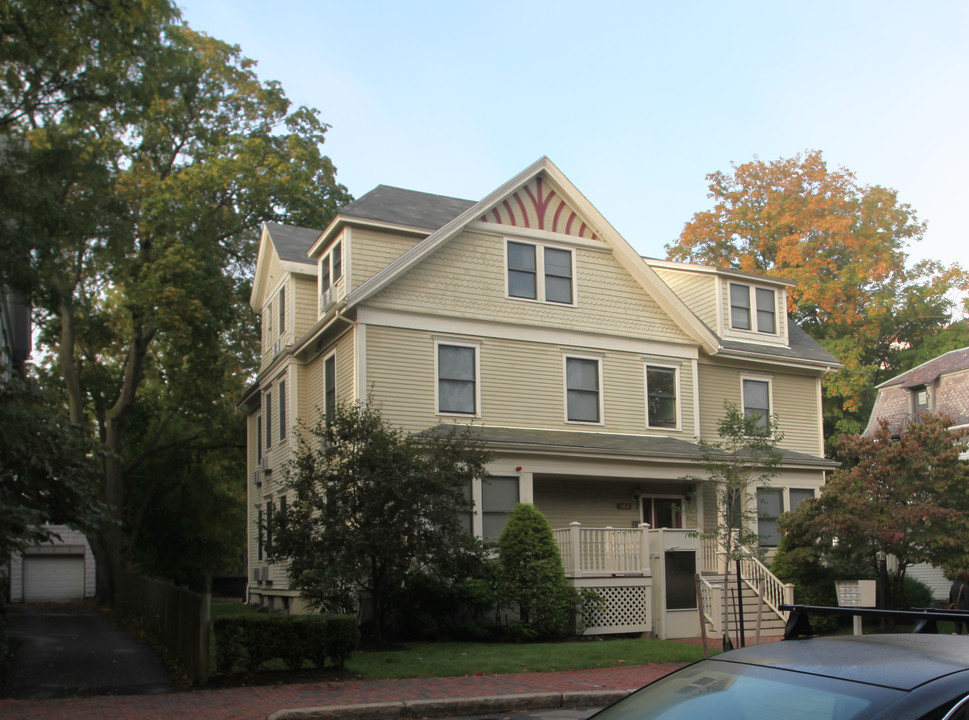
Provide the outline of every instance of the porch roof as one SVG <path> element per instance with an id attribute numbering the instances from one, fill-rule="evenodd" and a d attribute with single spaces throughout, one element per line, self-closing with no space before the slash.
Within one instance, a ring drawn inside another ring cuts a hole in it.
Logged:
<path id="1" fill-rule="evenodd" d="M 488 447 L 497 451 L 510 450 L 540 452 L 558 452 L 570 454 L 601 454 L 625 457 L 639 456 L 645 459 L 662 459 L 695 463 L 702 461 L 702 449 L 697 443 L 666 436 L 630 435 L 605 433 L 482 426 L 461 426 L 461 430 L 475 432 Z M 838 463 L 824 458 L 782 449 L 784 466 L 808 466 L 818 468 L 836 468 Z M 451 424 L 440 424 L 423 431 L 427 434 L 443 434 L 456 428 Z"/>

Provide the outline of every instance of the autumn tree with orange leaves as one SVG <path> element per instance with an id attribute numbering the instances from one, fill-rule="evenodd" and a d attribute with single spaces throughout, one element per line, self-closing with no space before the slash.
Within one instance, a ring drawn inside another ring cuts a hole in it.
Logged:
<path id="1" fill-rule="evenodd" d="M 952 323 L 959 308 L 955 297 L 969 289 L 969 276 L 962 268 L 928 260 L 910 265 L 907 247 L 921 239 L 926 227 L 909 205 L 899 201 L 894 189 L 861 185 L 852 172 L 843 168 L 829 169 L 819 150 L 767 163 L 759 159 L 733 167 L 733 173 L 715 172 L 707 176 L 714 208 L 695 214 L 686 225 L 678 241 L 666 247 L 669 259 L 748 271 L 796 281 L 787 296 L 791 318 L 844 363 L 844 369 L 824 378 L 826 433 L 861 432 L 869 414 L 876 384 L 937 354 L 969 344 L 965 321 Z"/>

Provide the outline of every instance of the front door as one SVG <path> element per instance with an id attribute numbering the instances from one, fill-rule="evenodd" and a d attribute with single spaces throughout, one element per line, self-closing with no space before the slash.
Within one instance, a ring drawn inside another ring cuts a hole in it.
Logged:
<path id="1" fill-rule="evenodd" d="M 683 499 L 679 497 L 642 497 L 642 514 L 643 522 L 648 523 L 651 528 L 668 528 L 679 529 L 683 528 Z"/>

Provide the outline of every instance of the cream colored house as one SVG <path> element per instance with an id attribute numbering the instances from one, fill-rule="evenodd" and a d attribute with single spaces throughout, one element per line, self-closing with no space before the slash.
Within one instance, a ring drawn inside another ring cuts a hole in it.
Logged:
<path id="1" fill-rule="evenodd" d="M 765 543 L 770 544 L 776 515 L 819 490 L 832 463 L 823 458 L 821 376 L 839 362 L 786 318 L 787 282 L 744 273 L 642 258 L 547 157 L 541 159 L 478 202 L 380 186 L 344 208 L 323 231 L 267 224 L 263 229 L 251 305 L 262 317 L 263 349 L 258 381 L 240 402 L 248 414 L 250 599 L 282 609 L 298 608 L 297 593 L 288 586 L 285 566 L 266 564 L 259 525 L 286 500 L 278 469 L 293 455 L 296 421 L 331 411 L 337 402 L 373 398 L 388 420 L 414 433 L 450 423 L 474 424 L 495 453 L 490 476 L 473 487 L 476 514 L 466 520 L 472 533 L 495 539 L 514 504 L 534 503 L 555 528 L 568 573 L 576 585 L 596 585 L 608 600 L 601 616 L 586 621 L 601 631 L 645 630 L 669 637 L 698 632 L 693 571 L 705 571 L 704 604 L 711 629 L 717 630 L 716 548 L 702 546 L 695 533 L 718 522 L 714 494 L 681 478 L 698 472 L 698 436 L 714 440 L 725 399 L 754 412 L 776 414 L 784 434 L 785 463 L 773 490 L 763 493 Z M 776 606 L 790 588 L 765 590 L 767 580 L 750 580 Z"/>

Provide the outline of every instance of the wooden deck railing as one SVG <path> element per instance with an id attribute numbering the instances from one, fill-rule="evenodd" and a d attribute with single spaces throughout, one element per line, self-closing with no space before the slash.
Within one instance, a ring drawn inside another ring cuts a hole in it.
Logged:
<path id="1" fill-rule="evenodd" d="M 554 530 L 553 533 L 562 558 L 566 576 L 571 578 L 620 575 L 647 575 L 649 571 L 648 534 L 649 525 L 644 523 L 633 529 L 601 528 L 583 528 L 579 522 L 572 522 L 568 528 Z"/>

